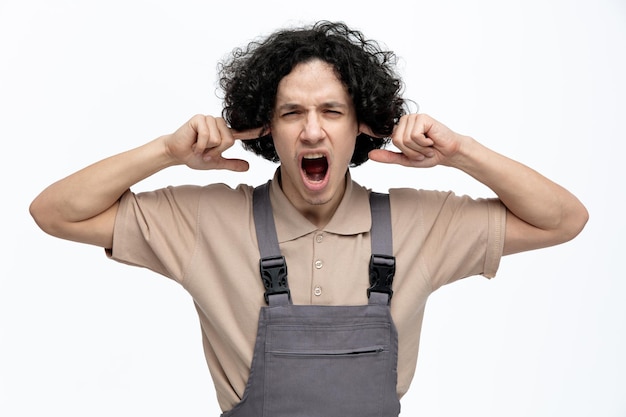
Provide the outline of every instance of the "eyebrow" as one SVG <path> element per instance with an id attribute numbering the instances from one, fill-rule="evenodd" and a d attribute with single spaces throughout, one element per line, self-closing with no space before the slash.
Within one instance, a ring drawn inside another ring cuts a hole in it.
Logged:
<path id="1" fill-rule="evenodd" d="M 335 101 L 322 102 L 318 107 L 327 108 L 347 108 L 348 106 L 347 104 Z M 303 107 L 302 105 L 294 103 L 284 103 L 276 108 L 280 111 L 291 110 Z"/>

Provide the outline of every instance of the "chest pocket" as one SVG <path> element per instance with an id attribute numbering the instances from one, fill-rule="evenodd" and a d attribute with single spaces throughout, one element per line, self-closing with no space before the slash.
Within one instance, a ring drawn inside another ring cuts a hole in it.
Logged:
<path id="1" fill-rule="evenodd" d="M 288 308 L 283 311 L 291 316 L 296 315 L 301 321 L 299 325 L 282 324 L 279 319 L 268 326 L 264 354 L 266 362 L 264 416 L 387 416 L 392 415 L 397 405 L 395 365 L 397 361 L 393 326 L 384 308 L 350 307 L 315 307 L 311 309 L 294 306 L 298 312 Z"/>

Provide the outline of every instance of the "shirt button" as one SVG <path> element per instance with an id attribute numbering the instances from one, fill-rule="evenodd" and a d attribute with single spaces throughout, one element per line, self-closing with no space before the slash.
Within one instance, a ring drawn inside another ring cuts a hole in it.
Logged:
<path id="1" fill-rule="evenodd" d="M 314 265 L 315 265 L 316 270 L 317 269 L 321 269 L 323 266 L 323 262 L 320 260 L 316 260 Z"/>
<path id="2" fill-rule="evenodd" d="M 322 243 L 323 239 L 324 238 L 322 234 L 320 234 L 316 236 L 316 242 L 318 243 Z"/>
<path id="3" fill-rule="evenodd" d="M 314 289 L 314 295 L 317 296 L 321 296 L 322 292 L 322 288 L 320 286 L 316 286 Z"/>

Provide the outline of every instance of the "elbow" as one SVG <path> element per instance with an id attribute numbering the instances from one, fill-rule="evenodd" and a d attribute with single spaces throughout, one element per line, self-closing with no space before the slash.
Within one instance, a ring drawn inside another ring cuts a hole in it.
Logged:
<path id="1" fill-rule="evenodd" d="M 563 243 L 571 240 L 578 236 L 583 230 L 589 219 L 589 213 L 585 206 L 581 203 L 579 201 L 575 208 L 569 211 L 569 213 L 564 218 L 562 230 L 562 241 Z"/>
<path id="2" fill-rule="evenodd" d="M 590 216 L 588 210 L 581 203 L 580 215 L 579 213 L 578 224 L 578 228 L 574 236 L 573 237 L 577 236 L 584 228 L 588 221 Z"/>
<path id="3" fill-rule="evenodd" d="M 39 228 L 43 231 L 53 236 L 59 236 L 59 228 L 58 223 L 53 215 L 54 209 L 45 204 L 44 200 L 40 195 L 29 205 L 29 213 Z"/>
<path id="4" fill-rule="evenodd" d="M 49 227 L 48 223 L 45 217 L 46 209 L 42 205 L 40 201 L 40 197 L 38 197 L 32 201 L 29 207 L 29 212 L 31 216 L 35 222 L 39 227 L 41 229 L 46 232 Z"/>

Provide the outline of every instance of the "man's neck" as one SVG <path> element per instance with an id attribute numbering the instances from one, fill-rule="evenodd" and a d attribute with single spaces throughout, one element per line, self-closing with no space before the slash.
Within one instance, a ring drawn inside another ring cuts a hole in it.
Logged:
<path id="1" fill-rule="evenodd" d="M 300 196 L 298 193 L 291 193 L 285 192 L 279 168 L 278 177 L 279 184 L 285 196 L 296 209 L 303 216 L 319 229 L 324 228 L 330 221 L 334 215 L 344 196 L 347 186 L 348 175 L 346 174 L 342 185 L 329 200 L 317 203 L 308 201 Z"/>

